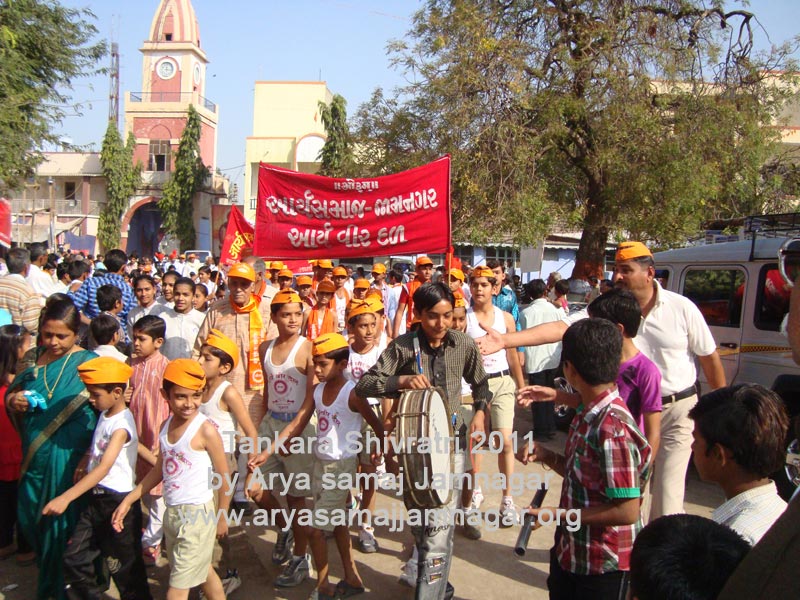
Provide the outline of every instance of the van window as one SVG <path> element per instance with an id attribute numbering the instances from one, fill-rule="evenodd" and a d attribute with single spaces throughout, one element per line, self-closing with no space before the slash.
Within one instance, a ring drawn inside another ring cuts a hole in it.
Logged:
<path id="1" fill-rule="evenodd" d="M 721 326 L 738 327 L 741 322 L 742 301 L 744 292 L 745 272 L 740 269 L 691 269 L 687 271 L 684 281 L 683 295 L 692 300 L 699 308 L 709 326 Z"/>
<path id="2" fill-rule="evenodd" d="M 762 330 L 779 331 L 781 323 L 789 309 L 790 289 L 780 274 L 777 264 L 773 263 L 762 266 L 759 275 L 758 296 L 756 300 L 756 311 L 754 317 L 754 323 L 757 328 Z"/>

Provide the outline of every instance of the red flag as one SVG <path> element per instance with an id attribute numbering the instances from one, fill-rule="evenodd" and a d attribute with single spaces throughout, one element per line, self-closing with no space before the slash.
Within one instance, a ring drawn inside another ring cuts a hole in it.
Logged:
<path id="1" fill-rule="evenodd" d="M 239 262 L 245 257 L 252 254 L 252 250 L 254 237 L 254 229 L 246 220 L 235 204 L 230 210 L 227 229 L 222 248 L 220 258 L 221 262 L 226 265 L 232 265 Z"/>
<path id="2" fill-rule="evenodd" d="M 0 244 L 8 248 L 11 246 L 11 233 L 12 229 L 11 218 L 12 217 L 11 204 L 4 198 L 0 198 Z"/>
<path id="3" fill-rule="evenodd" d="M 445 252 L 450 246 L 450 156 L 445 156 L 431 163 L 396 174 L 368 179 L 341 179 L 301 173 L 261 163 L 260 167 L 256 224 L 255 255 L 287 259 L 299 259 L 325 255 L 341 258 L 358 258 L 389 254 L 415 254 Z"/>

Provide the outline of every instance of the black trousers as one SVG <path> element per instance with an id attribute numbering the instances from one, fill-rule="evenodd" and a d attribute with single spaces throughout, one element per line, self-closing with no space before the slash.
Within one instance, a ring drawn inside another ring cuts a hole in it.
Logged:
<path id="1" fill-rule="evenodd" d="M 0 549 L 12 545 L 14 541 L 15 526 L 16 524 L 17 553 L 24 554 L 31 552 L 32 548 L 23 535 L 17 523 L 17 513 L 18 481 L 0 481 Z"/>
<path id="2" fill-rule="evenodd" d="M 547 580 L 550 600 L 623 600 L 627 597 L 628 577 L 628 572 L 617 571 L 596 575 L 579 575 L 563 570 L 557 559 L 555 548 L 550 552 L 550 573 Z"/>
<path id="3" fill-rule="evenodd" d="M 533 435 L 534 439 L 551 437 L 556 431 L 555 413 L 555 402 L 533 402 L 531 406 L 533 422 Z M 557 369 L 550 369 L 542 371 L 528 374 L 528 385 L 537 385 L 549 387 L 553 387 L 553 381 L 556 375 Z"/>
<path id="4" fill-rule="evenodd" d="M 105 588 L 102 575 L 97 572 L 96 566 L 99 558 L 104 559 L 109 573 L 119 591 L 122 600 L 152 600 L 147 580 L 147 575 L 142 558 L 141 536 L 142 526 L 142 516 L 140 504 L 136 503 L 125 517 L 123 531 L 115 532 L 111 524 L 112 514 L 126 494 L 108 491 L 101 494 L 91 493 L 88 505 L 79 518 L 64 554 L 64 573 L 66 588 L 66 597 L 70 600 L 101 600 Z"/>

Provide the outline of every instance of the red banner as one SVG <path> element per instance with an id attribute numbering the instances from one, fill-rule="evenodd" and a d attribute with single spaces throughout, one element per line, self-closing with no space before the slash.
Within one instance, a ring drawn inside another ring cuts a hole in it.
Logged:
<path id="1" fill-rule="evenodd" d="M 301 173 L 261 163 L 259 172 L 256 220 L 255 255 L 279 258 L 356 258 L 390 254 L 412 254 L 444 252 L 450 248 L 450 156 L 445 156 L 429 164 L 396 174 L 368 179 L 341 179 Z"/>
<path id="2" fill-rule="evenodd" d="M 12 211 L 10 202 L 4 198 L 0 198 L 0 244 L 8 248 L 10 247 L 11 243 L 12 221 Z"/>
<path id="3" fill-rule="evenodd" d="M 231 206 L 227 222 L 227 227 L 220 255 L 220 260 L 222 264 L 230 266 L 239 262 L 245 257 L 252 254 L 252 249 L 254 237 L 254 228 L 250 225 L 236 206 Z"/>

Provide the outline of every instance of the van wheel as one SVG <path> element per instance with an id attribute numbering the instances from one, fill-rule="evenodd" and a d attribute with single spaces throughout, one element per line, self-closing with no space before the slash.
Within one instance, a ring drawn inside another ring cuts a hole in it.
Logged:
<path id="1" fill-rule="evenodd" d="M 800 447 L 795 436 L 800 434 L 800 423 L 796 422 L 800 419 L 800 376 L 792 375 L 780 375 L 774 381 L 772 388 L 782 399 L 788 415 L 790 425 L 785 439 L 791 440 L 787 445 L 787 451 L 797 454 Z M 771 479 L 775 481 L 780 496 L 788 502 L 797 488 L 795 481 L 800 481 L 800 465 L 786 466 L 786 465 L 771 475 Z"/>

